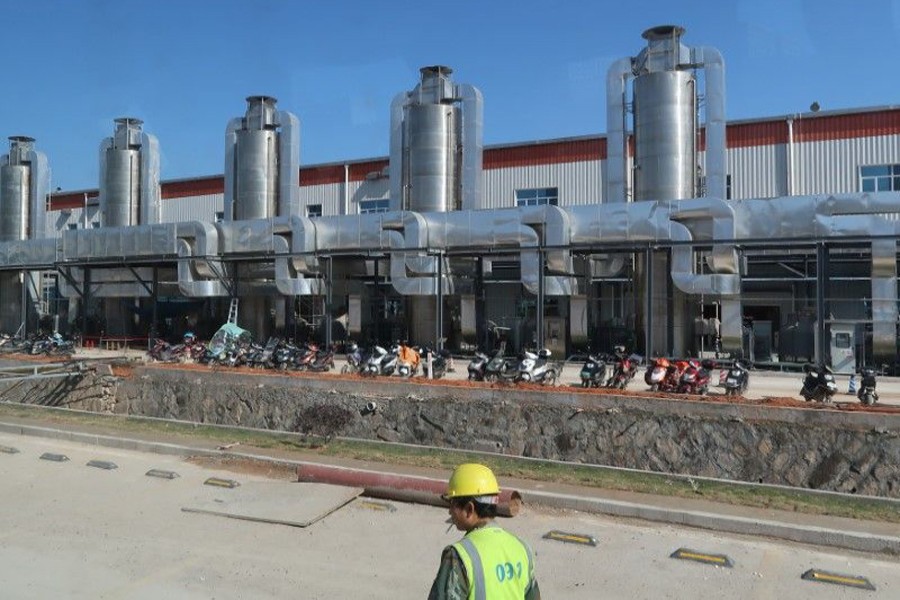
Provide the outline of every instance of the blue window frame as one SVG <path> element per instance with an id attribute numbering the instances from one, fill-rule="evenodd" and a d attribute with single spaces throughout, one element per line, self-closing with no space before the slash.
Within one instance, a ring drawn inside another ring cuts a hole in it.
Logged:
<path id="1" fill-rule="evenodd" d="M 516 206 L 558 205 L 558 188 L 553 188 L 540 188 L 516 190 L 515 194 L 516 198 Z"/>
<path id="2" fill-rule="evenodd" d="M 860 188 L 862 192 L 900 191 L 900 164 L 892 165 L 873 165 L 860 167 Z"/>
<path id="3" fill-rule="evenodd" d="M 360 200 L 358 206 L 359 210 L 359 214 L 379 213 L 388 212 L 390 208 L 390 198 L 384 198 L 382 199 L 372 199 Z"/>

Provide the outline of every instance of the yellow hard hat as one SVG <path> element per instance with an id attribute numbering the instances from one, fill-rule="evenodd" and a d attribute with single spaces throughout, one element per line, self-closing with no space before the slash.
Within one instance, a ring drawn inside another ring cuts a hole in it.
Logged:
<path id="1" fill-rule="evenodd" d="M 498 495 L 500 491 L 496 478 L 490 469 L 483 465 L 475 463 L 466 463 L 458 466 L 454 471 L 449 481 L 448 490 L 444 499 L 450 499 L 460 497 L 474 497 Z"/>

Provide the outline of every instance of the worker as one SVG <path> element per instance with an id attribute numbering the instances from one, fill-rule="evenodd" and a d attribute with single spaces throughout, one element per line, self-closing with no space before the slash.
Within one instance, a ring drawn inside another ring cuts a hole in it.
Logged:
<path id="1" fill-rule="evenodd" d="M 442 497 L 449 502 L 450 521 L 458 530 L 466 532 L 462 540 L 445 548 L 442 554 L 440 567 L 429 594 L 429 600 L 486 600 L 509 599 L 540 600 L 540 591 L 534 575 L 534 564 L 530 548 L 522 541 L 493 523 L 497 510 L 500 490 L 496 478 L 489 468 L 481 464 L 467 463 L 458 466 L 450 477 L 447 493 Z"/>

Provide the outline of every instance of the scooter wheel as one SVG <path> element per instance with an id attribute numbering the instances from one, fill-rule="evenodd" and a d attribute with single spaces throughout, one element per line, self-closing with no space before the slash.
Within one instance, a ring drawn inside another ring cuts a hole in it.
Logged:
<path id="1" fill-rule="evenodd" d="M 706 386 L 702 386 L 698 391 L 701 396 L 706 396 L 708 392 L 708 388 Z"/>
<path id="2" fill-rule="evenodd" d="M 656 384 L 651 384 L 649 388 L 649 391 L 653 392 L 657 392 L 659 390 L 659 386 Z"/>
<path id="3" fill-rule="evenodd" d="M 873 404 L 874 403 L 874 399 L 872 395 L 870 394 L 864 394 L 860 399 L 862 404 L 868 406 Z"/>
<path id="4" fill-rule="evenodd" d="M 591 382 L 588 380 L 583 380 L 582 383 L 582 387 L 585 388 L 590 388 L 591 386 Z"/>

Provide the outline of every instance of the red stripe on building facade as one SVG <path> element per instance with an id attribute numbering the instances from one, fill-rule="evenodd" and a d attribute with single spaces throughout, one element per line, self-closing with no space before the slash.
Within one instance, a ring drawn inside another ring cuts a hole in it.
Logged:
<path id="1" fill-rule="evenodd" d="M 596 137 L 533 143 L 485 149 L 483 163 L 484 169 L 492 169 L 567 163 L 607 159 L 607 141 L 605 137 Z M 882 110 L 835 115 L 793 117 L 793 134 L 795 143 L 835 140 L 900 134 L 900 107 Z M 788 116 L 780 119 L 729 124 L 726 129 L 726 146 L 732 148 L 786 144 L 788 139 Z M 161 183 L 161 194 L 164 199 L 224 193 L 224 180 L 222 176 Z M 345 180 L 345 168 L 343 164 L 302 167 L 299 174 L 300 186 L 339 184 Z M 374 174 L 381 174 L 388 165 L 387 159 L 349 163 L 348 180 L 355 182 L 361 181 Z M 82 207 L 84 203 L 84 192 L 53 195 L 50 210 Z M 700 131 L 699 149 L 705 149 L 705 131 Z M 628 155 L 633 155 L 633 139 L 628 137 Z M 97 192 L 92 190 L 88 195 L 95 196 Z"/>

